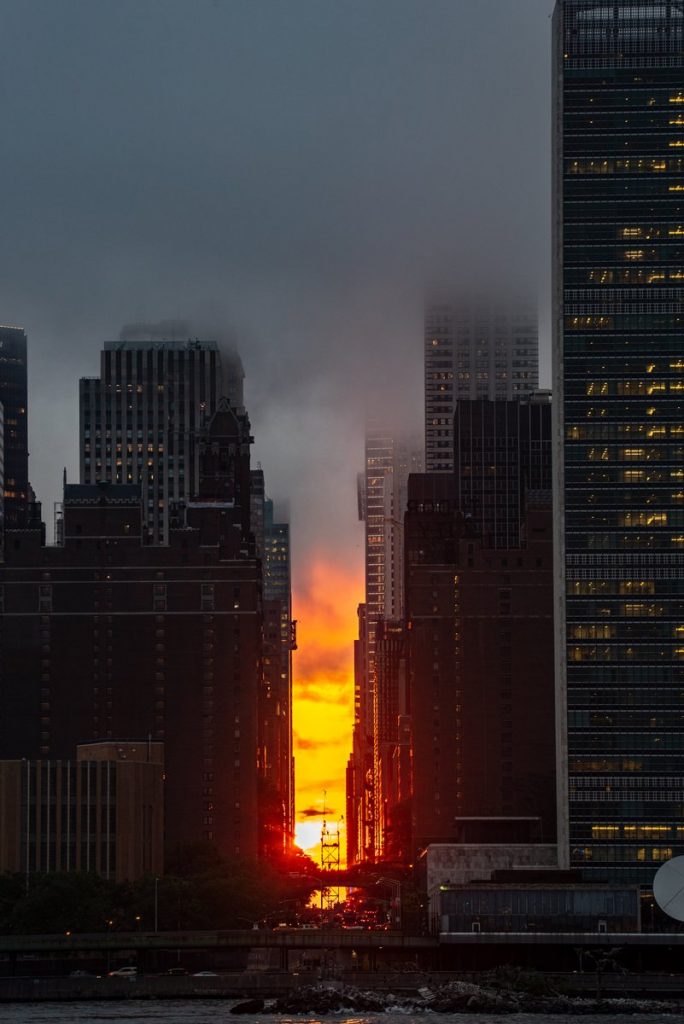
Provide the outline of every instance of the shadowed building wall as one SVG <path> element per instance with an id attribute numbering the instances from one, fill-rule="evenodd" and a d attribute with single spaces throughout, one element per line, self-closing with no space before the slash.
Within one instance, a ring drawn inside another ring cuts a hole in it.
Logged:
<path id="1" fill-rule="evenodd" d="M 191 839 L 212 839 L 226 855 L 255 856 L 257 844 L 257 699 L 261 670 L 261 575 L 249 535 L 249 425 L 226 404 L 221 405 L 200 437 L 200 493 L 187 506 L 186 525 L 171 528 L 168 546 L 146 545 L 139 488 L 132 485 L 67 485 L 65 489 L 63 544 L 45 547 L 37 530 L 10 535 L 0 576 L 4 607 L 0 653 L 0 757 L 9 758 L 67 759 L 79 742 L 145 736 L 164 743 L 166 768 L 166 836 L 168 844 Z"/>
<path id="2" fill-rule="evenodd" d="M 546 841 L 554 837 L 555 811 L 551 508 L 527 508 L 523 548 L 491 550 L 468 527 L 456 504 L 454 479 L 446 475 L 414 475 L 409 480 L 409 504 L 405 522 L 407 598 L 406 616 L 409 659 L 409 711 L 411 719 L 413 796 L 413 847 L 455 839 L 457 816 L 542 816 Z"/>
<path id="3" fill-rule="evenodd" d="M 28 473 L 27 386 L 27 338 L 23 327 L 0 325 L 0 399 L 4 414 L 4 520 L 6 529 L 17 529 L 24 525 L 30 502 L 30 493 Z"/>

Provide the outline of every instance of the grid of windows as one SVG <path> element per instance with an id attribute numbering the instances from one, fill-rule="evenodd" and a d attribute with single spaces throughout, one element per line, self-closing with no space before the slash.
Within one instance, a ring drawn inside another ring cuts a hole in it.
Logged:
<path id="1" fill-rule="evenodd" d="M 681 581 L 684 566 L 684 361 L 682 357 L 684 256 L 684 92 L 682 87 L 683 0 L 646 4 L 641 0 L 560 0 L 556 14 L 557 122 L 555 183 L 563 227 L 556 237 L 558 322 L 557 383 L 562 394 L 566 654 L 570 860 L 592 878 L 635 879 L 649 885 L 660 861 L 684 851 L 681 788 L 666 781 L 684 774 L 684 605 Z"/>
<path id="2" fill-rule="evenodd" d="M 454 469 L 454 439 L 453 418 L 458 399 L 510 399 L 527 396 L 538 388 L 538 329 L 536 308 L 522 300 L 494 306 L 490 295 L 485 302 L 459 300 L 454 302 L 431 302 L 426 307 L 424 344 L 426 468 L 427 472 L 448 472 Z"/>
<path id="3" fill-rule="evenodd" d="M 235 353 L 221 353 L 216 342 L 139 341 L 135 342 L 106 342 L 101 357 L 101 377 L 80 380 L 80 474 L 82 483 L 110 482 L 120 484 L 139 484 L 143 489 L 145 518 L 153 541 L 167 543 L 172 507 L 189 500 L 196 493 L 198 482 L 197 437 L 207 419 L 217 409 L 220 399 L 227 395 L 236 408 L 242 409 L 242 367 Z"/>

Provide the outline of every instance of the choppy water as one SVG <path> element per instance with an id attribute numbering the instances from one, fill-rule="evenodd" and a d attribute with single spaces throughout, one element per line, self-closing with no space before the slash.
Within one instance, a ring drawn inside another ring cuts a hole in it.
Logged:
<path id="1" fill-rule="evenodd" d="M 233 1016 L 229 1013 L 230 1001 L 211 999 L 203 1000 L 185 1000 L 67 1003 L 4 1004 L 0 1008 L 0 1020 L 5 1024 L 128 1024 L 234 1024 L 239 1021 L 248 1024 L 312 1024 L 319 1019 L 315 1015 L 291 1017 L 276 1017 L 271 1015 Z M 682 1019 L 679 1015 L 661 1014 L 542 1015 L 526 1014 L 503 1015 L 477 1014 L 399 1014 L 395 1013 L 352 1015 L 346 1012 L 327 1015 L 322 1021 L 334 1020 L 335 1024 L 426 1024 L 426 1016 L 437 1024 L 543 1024 L 657 1024 L 671 1024 Z"/>

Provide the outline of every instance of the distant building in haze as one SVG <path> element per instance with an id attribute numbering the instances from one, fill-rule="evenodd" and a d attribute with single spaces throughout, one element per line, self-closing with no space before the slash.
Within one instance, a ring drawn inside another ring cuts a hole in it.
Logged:
<path id="1" fill-rule="evenodd" d="M 264 519 L 265 513 L 265 482 L 263 469 L 259 463 L 257 469 L 252 469 L 250 473 L 251 480 L 250 491 L 251 526 L 254 537 L 257 556 L 263 560 L 265 551 L 265 523 Z"/>
<path id="2" fill-rule="evenodd" d="M 149 337 L 144 339 L 144 324 L 124 332 L 137 339 L 105 343 L 101 356 L 101 377 L 80 379 L 80 478 L 82 483 L 105 482 L 140 485 L 144 498 L 144 521 L 154 543 L 168 543 L 172 509 L 188 502 L 197 491 L 199 466 L 198 437 L 206 418 L 212 415 L 221 399 L 226 397 L 237 414 L 244 414 L 242 363 L 234 350 L 222 351 L 216 341 L 190 340 L 165 340 L 159 327 L 148 328 Z"/>
<path id="3" fill-rule="evenodd" d="M 454 299 L 449 297 L 433 298 L 426 304 L 424 344 L 425 412 L 425 467 L 427 472 L 451 472 L 454 468 L 453 418 L 459 399 L 514 399 L 526 396 L 538 389 L 538 326 L 536 305 L 522 300 L 508 302 L 487 300 L 464 296 Z"/>

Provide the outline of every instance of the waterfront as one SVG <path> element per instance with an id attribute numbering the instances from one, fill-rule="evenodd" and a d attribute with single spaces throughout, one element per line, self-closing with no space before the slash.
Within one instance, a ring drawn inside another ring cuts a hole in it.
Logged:
<path id="1" fill-rule="evenodd" d="M 247 1024 L 275 1024 L 278 1020 L 288 1024 L 312 1024 L 319 1019 L 314 1014 L 291 1017 L 285 1016 L 277 1017 L 264 1013 L 239 1017 L 231 1016 L 229 1011 L 233 1001 L 211 999 L 207 1000 L 142 1001 L 71 1003 L 15 1004 L 3 1007 L 3 1020 L 11 1024 L 111 1024 L 219 1024 L 240 1020 Z M 499 1015 L 487 1013 L 439 1014 L 437 1020 L 446 1024 L 490 1024 L 504 1020 L 514 1024 L 580 1024 L 624 1024 L 625 1015 L 620 1013 L 594 1014 L 525 1014 Z M 332 1015 L 337 1024 L 411 1024 L 425 1019 L 425 1014 L 416 1013 L 352 1014 L 341 1012 Z M 681 1019 L 679 1014 L 661 1013 L 629 1014 L 630 1024 L 655 1024 Z"/>

